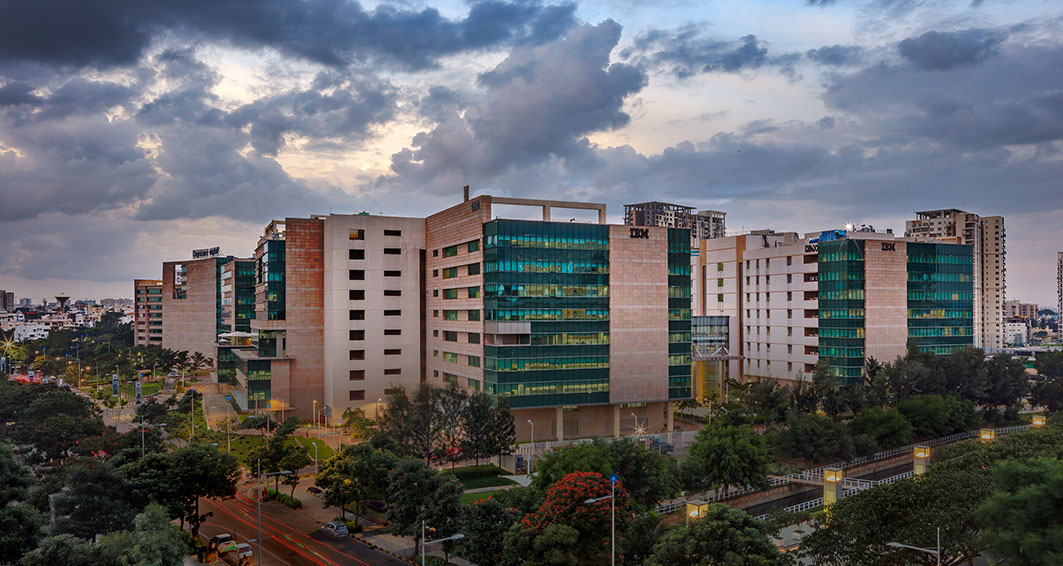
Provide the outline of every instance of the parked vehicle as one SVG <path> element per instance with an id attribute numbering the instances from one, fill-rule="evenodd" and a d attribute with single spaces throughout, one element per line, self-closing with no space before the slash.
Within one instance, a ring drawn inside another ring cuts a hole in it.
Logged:
<path id="1" fill-rule="evenodd" d="M 674 451 L 674 446 L 671 444 L 652 437 L 643 437 L 639 440 L 650 450 L 663 455 Z"/>
<path id="2" fill-rule="evenodd" d="M 238 545 L 235 542 L 231 534 L 225 533 L 221 533 L 211 538 L 210 545 L 211 549 L 216 550 L 219 554 L 236 550 Z"/>
<path id="3" fill-rule="evenodd" d="M 349 533 L 346 524 L 338 521 L 333 521 L 324 524 L 321 528 L 325 533 L 336 538 L 342 538 L 348 536 Z"/>
<path id="4" fill-rule="evenodd" d="M 236 545 L 235 549 L 236 555 L 238 559 L 247 557 L 248 558 L 253 557 L 253 550 L 250 544 L 245 543 L 241 543 Z"/>
<path id="5" fill-rule="evenodd" d="M 309 486 L 307 489 L 308 492 L 312 494 L 318 495 L 323 493 L 323 490 L 315 486 Z"/>

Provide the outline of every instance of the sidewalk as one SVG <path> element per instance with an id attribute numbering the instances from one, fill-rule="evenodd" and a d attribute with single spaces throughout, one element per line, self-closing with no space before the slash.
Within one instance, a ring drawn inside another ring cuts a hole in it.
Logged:
<path id="1" fill-rule="evenodd" d="M 413 538 L 388 534 L 386 528 L 360 516 L 356 516 L 348 510 L 347 515 L 348 520 L 357 520 L 364 530 L 355 537 L 375 547 L 402 558 L 409 559 L 419 564 L 419 549 L 415 548 Z M 302 507 L 296 511 L 317 521 L 322 524 L 335 519 L 340 516 L 339 508 L 333 507 L 325 507 L 323 498 L 308 492 L 307 488 L 314 485 L 314 480 L 312 476 L 304 476 L 295 490 L 295 498 L 302 502 Z M 451 563 L 461 566 L 476 566 L 452 555 L 449 559 Z M 441 549 L 429 547 L 427 553 L 441 558 L 444 556 Z"/>

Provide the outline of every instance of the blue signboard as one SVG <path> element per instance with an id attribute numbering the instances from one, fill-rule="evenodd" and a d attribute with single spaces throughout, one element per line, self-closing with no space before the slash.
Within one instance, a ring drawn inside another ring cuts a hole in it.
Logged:
<path id="1" fill-rule="evenodd" d="M 117 373 L 112 375 L 112 396 L 118 396 L 119 391 L 118 386 L 118 377 Z"/>

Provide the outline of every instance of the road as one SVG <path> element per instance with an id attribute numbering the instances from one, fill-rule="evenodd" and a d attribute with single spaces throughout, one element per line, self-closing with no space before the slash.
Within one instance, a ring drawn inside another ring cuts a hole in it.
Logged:
<path id="1" fill-rule="evenodd" d="M 305 515 L 272 502 L 263 502 L 262 507 L 262 533 L 264 541 L 263 566 L 348 566 L 405 566 L 409 564 L 350 538 L 339 540 L 328 537 L 319 531 L 320 524 Z M 240 486 L 239 498 L 222 501 L 200 500 L 201 512 L 213 512 L 211 516 L 201 529 L 201 538 L 208 539 L 218 533 L 226 532 L 231 534 L 240 542 L 246 542 L 257 537 L 257 502 L 248 496 L 248 486 Z M 259 545 L 251 543 L 257 554 Z M 258 564 L 256 555 L 251 564 Z"/>

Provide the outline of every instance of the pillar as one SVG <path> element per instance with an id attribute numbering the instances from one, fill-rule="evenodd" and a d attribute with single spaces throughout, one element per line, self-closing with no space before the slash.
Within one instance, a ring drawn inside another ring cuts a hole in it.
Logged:
<path id="1" fill-rule="evenodd" d="M 558 406 L 560 407 L 556 407 L 556 418 L 557 440 L 562 442 L 564 439 L 564 411 L 563 407 Z"/>
<path id="2" fill-rule="evenodd" d="M 620 418 L 620 406 L 621 405 L 617 404 L 612 405 L 613 423 L 613 436 L 619 438 L 621 435 Z"/>
<path id="3" fill-rule="evenodd" d="M 823 505 L 826 507 L 836 502 L 841 498 L 844 473 L 842 469 L 838 468 L 824 468 L 824 486 Z"/>
<path id="4" fill-rule="evenodd" d="M 928 465 L 930 454 L 930 450 L 929 446 L 918 445 L 914 447 L 913 454 L 914 458 L 913 465 L 913 475 L 921 475 L 925 473 Z"/>
<path id="5" fill-rule="evenodd" d="M 598 209 L 598 224 L 607 224 L 606 217 L 606 210 L 604 206 Z"/>
<path id="6" fill-rule="evenodd" d="M 548 205 L 542 205 L 542 218 L 545 223 L 551 221 L 551 207 Z"/>
<path id="7" fill-rule="evenodd" d="M 668 401 L 666 404 L 666 429 L 668 433 L 674 432 L 674 401 Z"/>

